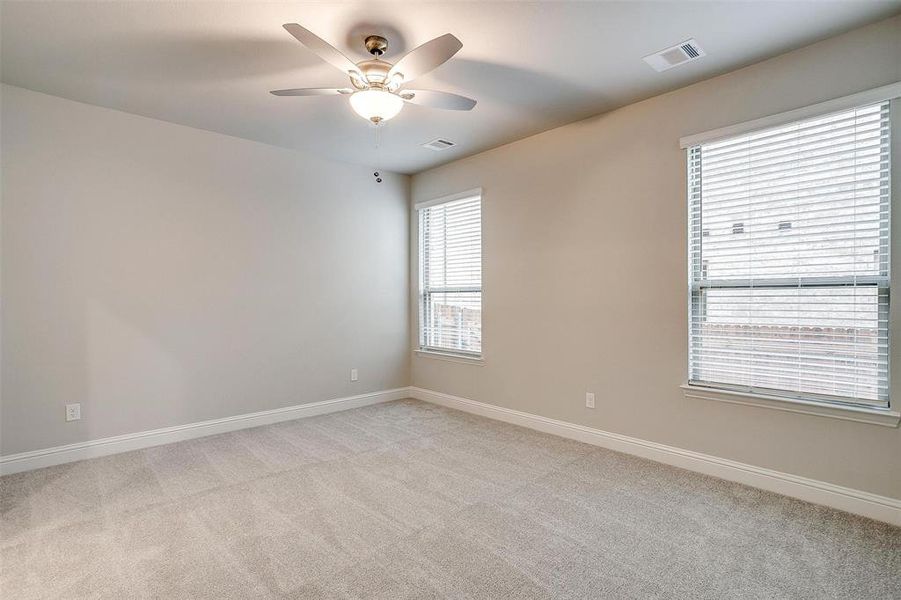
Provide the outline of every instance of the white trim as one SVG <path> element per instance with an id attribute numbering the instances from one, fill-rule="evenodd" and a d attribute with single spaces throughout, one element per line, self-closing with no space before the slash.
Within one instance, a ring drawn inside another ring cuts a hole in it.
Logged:
<path id="1" fill-rule="evenodd" d="M 414 204 L 414 209 L 419 210 L 455 201 L 472 198 L 481 197 L 482 193 L 482 187 L 472 189 L 430 200 L 419 202 Z"/>
<path id="2" fill-rule="evenodd" d="M 412 386 L 409 395 L 417 399 L 583 442 L 735 482 L 901 526 L 901 500 L 739 462 L 601 430 L 488 404 Z"/>
<path id="3" fill-rule="evenodd" d="M 442 352 L 435 350 L 418 349 L 413 351 L 415 355 L 421 357 L 431 358 L 453 362 L 468 364 L 476 366 L 484 366 L 484 360 L 481 355 L 477 356 L 463 354 L 459 354 L 451 352 Z"/>
<path id="4" fill-rule="evenodd" d="M 680 138 L 680 147 L 684 149 L 704 143 L 778 126 L 797 121 L 818 116 L 901 97 L 901 82 L 896 82 L 881 87 L 785 112 Z"/>
<path id="5" fill-rule="evenodd" d="M 257 412 L 163 428 L 104 438 L 10 455 L 0 457 L 0 475 L 4 475 L 71 462 L 134 450 L 290 420 L 346 410 L 409 397 L 409 388 L 399 388 Z"/>
<path id="6" fill-rule="evenodd" d="M 785 398 L 778 396 L 715 388 L 682 383 L 681 387 L 686 398 L 720 401 L 725 402 L 786 411 L 891 427 L 896 427 L 901 419 L 901 413 L 892 410 L 857 406 L 843 406 L 810 400 Z"/>

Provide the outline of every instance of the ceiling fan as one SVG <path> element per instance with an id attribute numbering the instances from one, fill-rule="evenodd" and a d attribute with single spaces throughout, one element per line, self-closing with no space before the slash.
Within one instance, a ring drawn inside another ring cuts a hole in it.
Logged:
<path id="1" fill-rule="evenodd" d="M 413 49 L 394 64 L 381 59 L 388 49 L 388 40 L 381 36 L 369 35 L 364 42 L 366 49 L 374 58 L 355 63 L 334 47 L 308 30 L 295 23 L 282 25 L 288 32 L 304 45 L 349 76 L 351 88 L 303 88 L 270 91 L 275 96 L 303 96 L 350 95 L 350 105 L 357 114 L 377 125 L 396 116 L 407 102 L 434 108 L 454 110 L 471 110 L 476 104 L 475 100 L 459 95 L 441 91 L 402 89 L 410 81 L 433 70 L 454 56 L 462 48 L 462 44 L 453 34 L 445 34 Z"/>

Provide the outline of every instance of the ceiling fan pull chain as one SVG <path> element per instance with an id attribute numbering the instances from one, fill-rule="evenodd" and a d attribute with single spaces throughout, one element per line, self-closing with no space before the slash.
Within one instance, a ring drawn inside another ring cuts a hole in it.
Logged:
<path id="1" fill-rule="evenodd" d="M 380 124 L 376 124 L 375 128 L 376 169 L 373 174 L 376 180 L 376 183 L 381 183 L 382 179 L 380 175 L 381 166 L 381 145 L 380 141 L 381 133 L 381 128 Z"/>

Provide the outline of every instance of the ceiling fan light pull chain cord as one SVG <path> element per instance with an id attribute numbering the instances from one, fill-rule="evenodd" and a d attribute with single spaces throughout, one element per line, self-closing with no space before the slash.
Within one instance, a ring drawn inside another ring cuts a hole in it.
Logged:
<path id="1" fill-rule="evenodd" d="M 380 184 L 382 180 L 380 172 L 381 170 L 381 124 L 377 123 L 375 125 L 375 132 L 376 168 L 373 174 L 375 178 L 376 182 Z"/>

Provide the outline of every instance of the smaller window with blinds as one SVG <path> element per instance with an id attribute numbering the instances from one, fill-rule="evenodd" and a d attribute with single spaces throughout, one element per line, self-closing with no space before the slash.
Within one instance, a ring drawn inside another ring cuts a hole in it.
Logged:
<path id="1" fill-rule="evenodd" d="M 889 101 L 689 147 L 688 152 L 690 223 L 689 258 L 690 307 L 689 314 L 689 384 L 796 399 L 878 408 L 889 408 L 889 372 L 890 118 Z"/>
<path id="2" fill-rule="evenodd" d="M 470 358 L 480 358 L 482 350 L 481 224 L 481 193 L 476 190 L 441 200 L 419 204 L 419 255 L 420 297 L 419 316 L 420 350 L 458 355 Z"/>

